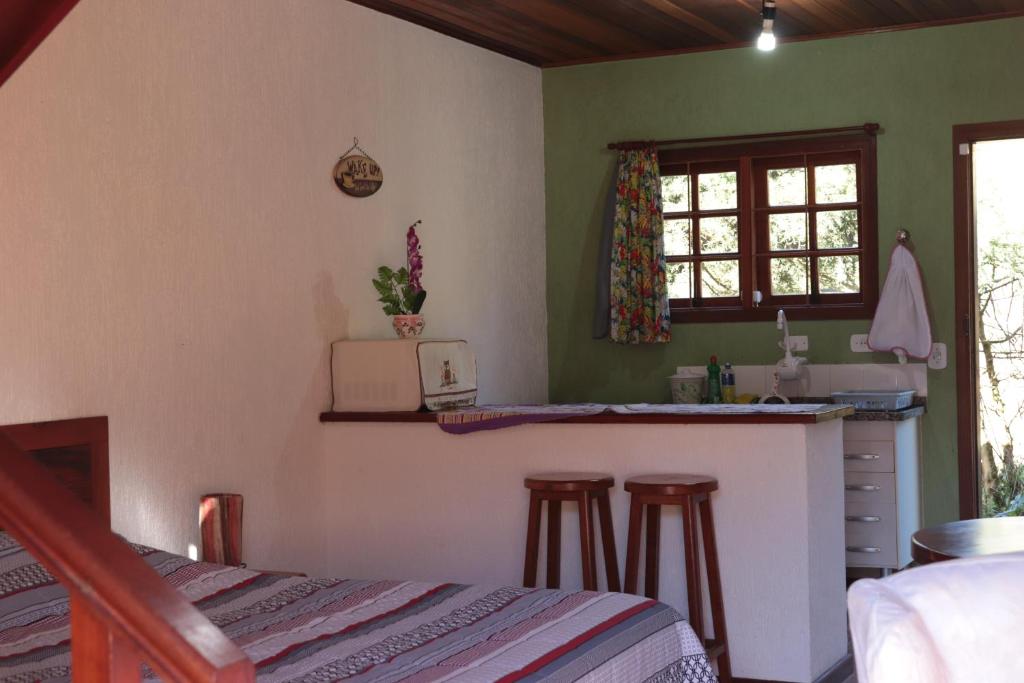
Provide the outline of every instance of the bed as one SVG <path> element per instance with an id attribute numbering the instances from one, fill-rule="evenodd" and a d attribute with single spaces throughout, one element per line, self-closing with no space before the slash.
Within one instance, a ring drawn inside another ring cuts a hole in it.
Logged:
<path id="1" fill-rule="evenodd" d="M 150 665 L 165 678 L 198 677 L 179 668 L 172 650 L 190 646 L 205 656 L 218 647 L 226 666 L 200 670 L 208 680 L 248 680 L 273 681 L 638 681 L 694 683 L 716 680 L 704 650 L 689 625 L 672 608 L 653 600 L 624 594 L 381 580 L 361 580 L 283 576 L 193 561 L 179 555 L 124 542 L 109 534 L 109 498 L 104 494 L 106 471 L 106 421 L 94 417 L 77 437 L 68 421 L 48 424 L 61 439 L 50 441 L 41 428 L 0 428 L 0 437 L 34 457 L 33 472 L 66 470 L 62 480 L 98 513 L 88 520 L 109 537 L 92 543 L 105 558 L 118 555 L 116 571 L 129 583 L 146 576 L 147 588 L 126 591 L 140 598 L 163 592 L 148 608 L 134 612 L 121 604 L 117 586 L 105 587 L 103 573 L 112 568 L 100 565 L 95 586 L 85 586 L 82 568 L 69 569 L 53 556 L 63 547 L 24 541 L 35 533 L 23 525 L 7 524 L 11 534 L 0 532 L 0 681 L 69 680 L 73 648 L 76 680 L 85 680 L 78 663 L 92 657 L 76 635 L 72 641 L 73 609 L 81 605 L 97 619 L 111 618 L 103 643 L 133 642 L 120 651 L 132 657 L 102 655 L 100 669 L 110 679 L 119 670 L 137 679 L 140 661 Z M 2 485 L 0 497 L 0 522 L 8 523 L 28 501 Z M 166 626 L 153 611 L 164 613 L 181 641 L 175 646 L 169 634 L 164 652 L 157 635 Z M 62 495 L 56 486 L 33 491 L 39 497 L 55 499 Z M 42 567 L 14 536 L 46 558 Z M 78 520 L 66 519 L 65 523 L 79 541 Z M 43 535 L 51 530 L 47 518 L 36 524 Z M 113 608 L 94 597 L 110 594 Z M 175 599 L 184 605 L 168 611 L 166 604 Z"/>

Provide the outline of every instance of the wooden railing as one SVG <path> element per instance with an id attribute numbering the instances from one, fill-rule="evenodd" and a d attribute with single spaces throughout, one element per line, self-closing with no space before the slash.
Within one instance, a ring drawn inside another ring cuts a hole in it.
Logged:
<path id="1" fill-rule="evenodd" d="M 146 664 L 165 680 L 244 683 L 254 681 L 254 666 L 243 652 L 127 545 L 113 534 L 92 510 L 59 485 L 49 473 L 0 434 L 0 527 L 12 535 L 69 590 L 71 603 L 71 637 L 73 681 L 139 681 L 142 663 Z"/>

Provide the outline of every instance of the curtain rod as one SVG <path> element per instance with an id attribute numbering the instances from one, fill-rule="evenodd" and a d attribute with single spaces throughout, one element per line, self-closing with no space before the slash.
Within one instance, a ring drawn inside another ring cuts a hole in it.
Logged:
<path id="1" fill-rule="evenodd" d="M 875 135 L 880 128 L 879 123 L 866 123 L 856 126 L 803 130 L 782 132 L 694 138 L 686 138 L 666 140 L 631 141 L 609 143 L 606 148 L 616 150 L 639 149 L 653 146 L 660 147 L 689 144 L 777 138 L 860 132 Z"/>

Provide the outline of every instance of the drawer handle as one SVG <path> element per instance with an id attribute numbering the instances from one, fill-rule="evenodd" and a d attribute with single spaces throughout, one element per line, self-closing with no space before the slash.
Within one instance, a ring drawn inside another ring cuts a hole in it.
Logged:
<path id="1" fill-rule="evenodd" d="M 880 486 L 876 485 L 860 485 L 848 484 L 844 486 L 846 491 L 855 491 L 874 492 L 880 490 Z"/>
<path id="2" fill-rule="evenodd" d="M 876 553 L 881 552 L 881 549 L 877 547 L 865 546 L 846 546 L 846 551 L 850 552 L 863 553 Z"/>
<path id="3" fill-rule="evenodd" d="M 877 460 L 881 457 L 877 454 L 869 453 L 862 453 L 860 454 L 844 454 L 844 459 L 849 460 L 857 460 L 862 461 L 873 460 Z"/>
<path id="4" fill-rule="evenodd" d="M 867 523 L 880 522 L 880 517 L 876 516 L 868 515 L 849 515 L 845 517 L 846 521 L 851 522 L 863 522 Z"/>

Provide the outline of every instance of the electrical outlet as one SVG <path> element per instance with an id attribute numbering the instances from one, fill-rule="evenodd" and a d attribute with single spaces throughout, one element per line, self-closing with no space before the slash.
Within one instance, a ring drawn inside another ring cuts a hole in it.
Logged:
<path id="1" fill-rule="evenodd" d="M 789 338 L 790 351 L 808 351 L 808 336 L 795 336 L 791 335 Z"/>
<path id="2" fill-rule="evenodd" d="M 852 352 L 862 353 L 866 353 L 871 351 L 868 345 L 868 334 L 855 334 L 850 336 L 850 348 Z"/>
<path id="3" fill-rule="evenodd" d="M 947 348 L 945 343 L 933 343 L 931 349 L 927 364 L 930 369 L 940 370 L 947 368 Z"/>

